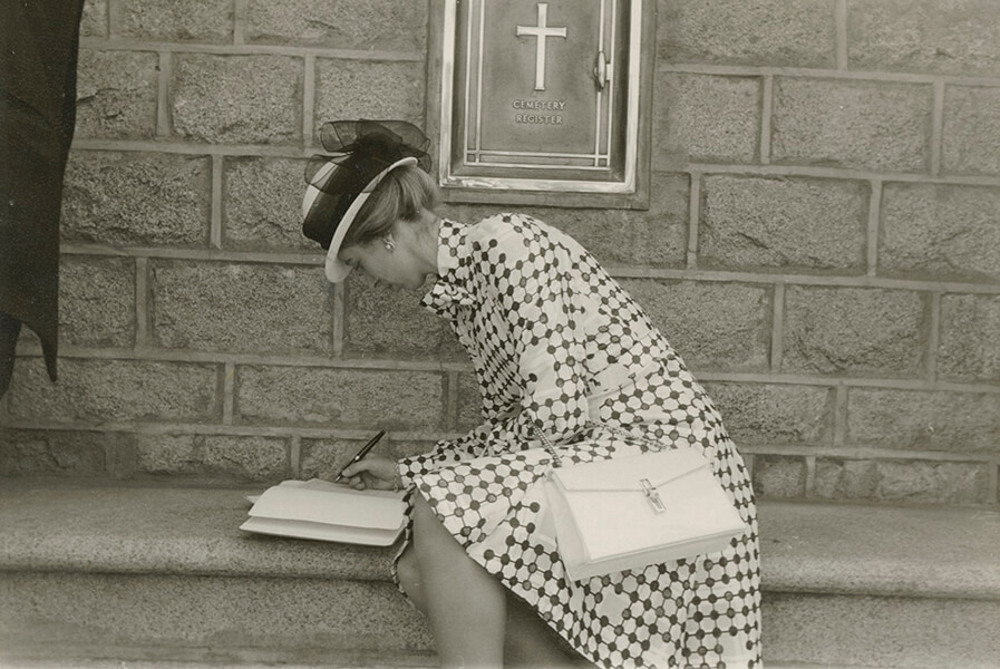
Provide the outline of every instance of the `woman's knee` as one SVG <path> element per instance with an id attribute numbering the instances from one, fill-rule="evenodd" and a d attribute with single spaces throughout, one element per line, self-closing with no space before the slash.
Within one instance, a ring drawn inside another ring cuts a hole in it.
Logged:
<path id="1" fill-rule="evenodd" d="M 454 543 L 441 521 L 434 512 L 430 505 L 420 494 L 414 496 L 413 513 L 413 547 L 415 551 L 415 558 L 418 565 L 423 561 L 433 556 L 443 548 L 447 549 L 449 543 Z"/>

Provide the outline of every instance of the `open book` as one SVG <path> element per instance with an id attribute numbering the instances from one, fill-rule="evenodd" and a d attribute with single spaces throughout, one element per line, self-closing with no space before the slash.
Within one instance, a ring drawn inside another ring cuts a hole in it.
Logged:
<path id="1" fill-rule="evenodd" d="M 240 526 L 240 530 L 273 535 L 377 546 L 389 546 L 396 540 L 405 526 L 405 505 L 402 492 L 368 490 L 360 491 L 341 485 L 317 479 L 307 481 L 289 480 L 269 488 L 257 498 L 249 498 L 253 503 L 248 520 Z"/>

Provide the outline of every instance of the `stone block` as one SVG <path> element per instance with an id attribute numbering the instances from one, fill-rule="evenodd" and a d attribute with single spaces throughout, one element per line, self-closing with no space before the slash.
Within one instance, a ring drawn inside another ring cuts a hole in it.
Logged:
<path id="1" fill-rule="evenodd" d="M 712 382 L 704 385 L 721 414 L 728 431 L 737 444 L 830 444 L 832 437 L 834 416 L 834 391 L 829 388 L 795 385 L 771 385 Z"/>
<path id="2" fill-rule="evenodd" d="M 864 271 L 869 188 L 862 182 L 788 178 L 748 178 L 724 176 L 705 177 L 702 192 L 703 202 L 698 241 L 699 265 L 730 267 L 775 267 Z"/>
<path id="3" fill-rule="evenodd" d="M 316 250 L 318 255 L 323 252 L 316 243 L 302 234 L 301 205 L 306 163 L 297 160 L 250 157 L 227 157 L 224 163 L 223 186 L 223 228 L 222 243 L 224 248 L 243 250 L 272 249 L 295 250 L 301 249 Z"/>
<path id="4" fill-rule="evenodd" d="M 991 0 L 962 0 L 947 2 L 935 0 L 848 0 L 848 64 L 851 69 L 904 71 L 924 73 L 930 72 L 990 76 L 1000 75 L 1000 6 Z"/>
<path id="5" fill-rule="evenodd" d="M 474 373 L 459 373 L 458 378 L 458 406 L 457 429 L 461 432 L 467 432 L 483 423 L 482 406 L 482 396 Z"/>
<path id="6" fill-rule="evenodd" d="M 211 194 L 211 167 L 208 158 L 166 154 L 122 153 L 95 151 L 71 151 L 64 182 L 61 232 L 63 241 L 88 242 L 118 246 L 203 246 L 207 245 Z"/>
<path id="7" fill-rule="evenodd" d="M 267 0 L 248 0 L 245 38 L 248 43 L 270 43 L 320 46 L 333 49 L 423 52 L 426 47 L 427 3 L 392 0 L 287 0 L 278 4 Z"/>
<path id="8" fill-rule="evenodd" d="M 690 182 L 686 175 L 677 175 L 661 172 L 653 172 L 649 210 L 570 208 L 517 206 L 517 212 L 528 214 L 572 236 L 602 263 L 609 265 L 670 266 L 684 266 L 686 259 Z M 509 205 L 452 205 L 442 208 L 446 215 L 452 219 L 473 224 L 487 217 L 509 210 Z"/>
<path id="9" fill-rule="evenodd" d="M 786 292 L 782 371 L 808 373 L 915 377 L 923 373 L 929 324 L 929 303 L 925 296 L 916 292 L 876 289 L 790 286 Z"/>
<path id="10" fill-rule="evenodd" d="M 175 349 L 220 350 L 229 352 L 304 353 L 326 354 L 332 349 L 332 316 L 329 303 L 324 299 L 323 277 L 321 268 L 263 264 L 207 263 L 176 261 L 156 261 L 152 266 L 150 285 L 152 298 L 152 337 L 157 346 Z"/>
<path id="11" fill-rule="evenodd" d="M 847 443 L 851 446 L 890 449 L 954 452 L 983 452 L 1000 454 L 1000 394 L 946 391 L 919 391 L 853 388 L 849 390 L 847 414 Z"/>
<path id="12" fill-rule="evenodd" d="M 318 478 L 326 480 L 333 480 L 367 440 L 355 440 L 328 438 L 311 439 L 301 439 L 301 471 L 299 478 L 305 479 Z M 433 444 L 402 442 L 387 434 L 371 454 L 395 460 L 401 458 L 430 450 Z"/>
<path id="13" fill-rule="evenodd" d="M 941 302 L 941 330 L 938 351 L 938 377 L 968 381 L 1000 381 L 1000 295 L 945 295 Z"/>
<path id="14" fill-rule="evenodd" d="M 249 481 L 278 482 L 291 476 L 287 440 L 283 438 L 256 436 L 242 436 L 210 435 L 204 437 L 203 456 L 205 473 Z"/>
<path id="15" fill-rule="evenodd" d="M 203 473 L 203 437 L 191 434 L 143 434 L 137 436 L 137 472 L 156 475 L 190 475 Z"/>
<path id="16" fill-rule="evenodd" d="M 650 318 L 690 367 L 697 370 L 722 369 L 729 371 L 760 371 L 768 368 L 771 309 L 772 300 L 769 291 L 757 286 L 716 282 L 668 282 L 629 279 L 620 281 L 622 285 L 643 307 Z"/>
<path id="17" fill-rule="evenodd" d="M 111 6 L 111 20 L 112 32 L 114 36 L 143 41 L 184 41 L 208 43 L 231 43 L 233 32 L 233 0 L 171 0 L 167 2 L 150 2 L 146 0 L 116 0 Z"/>
<path id="18" fill-rule="evenodd" d="M 928 170 L 930 155 L 930 132 L 933 101 L 931 85 L 877 81 L 819 80 L 777 77 L 774 88 L 771 158 L 773 163 L 830 166 L 881 171 L 922 172 Z"/>
<path id="19" fill-rule="evenodd" d="M 158 71 L 158 57 L 156 53 L 133 51 L 96 51 L 82 48 L 79 53 L 76 110 L 76 122 L 75 137 L 82 138 L 147 139 L 155 136 L 157 119 Z"/>
<path id="20" fill-rule="evenodd" d="M 807 468 L 803 457 L 797 456 L 786 456 L 766 454 L 754 454 L 752 479 L 753 487 L 756 494 L 762 497 L 781 498 L 790 498 L 801 497 L 805 495 L 806 476 Z"/>
<path id="21" fill-rule="evenodd" d="M 219 373 L 216 365 L 180 362 L 60 358 L 58 385 L 50 382 L 40 358 L 20 359 L 15 367 L 8 398 L 8 411 L 16 419 L 45 421 L 54 423 L 132 421 L 209 422 L 221 416 L 221 403 L 218 393 Z"/>
<path id="22" fill-rule="evenodd" d="M 848 460 L 836 458 L 817 458 L 814 496 L 824 499 L 893 503 L 976 504 L 990 503 L 995 492 L 990 489 L 989 463 L 904 460 Z"/>
<path id="23" fill-rule="evenodd" d="M 834 0 L 811 1 L 802 0 L 658 0 L 657 47 L 658 60 L 666 62 L 833 68 L 835 64 L 836 32 Z"/>
<path id="24" fill-rule="evenodd" d="M 59 334 L 61 342 L 72 345 L 102 347 L 132 347 L 135 342 L 136 318 L 136 286 L 134 261 L 130 258 L 110 258 L 62 255 L 60 266 L 59 295 Z"/>
<path id="25" fill-rule="evenodd" d="M 134 260 L 130 258 L 77 255 L 63 255 L 60 264 L 60 334 L 67 343 L 78 345 L 105 346 L 131 346 L 134 342 L 136 285 Z"/>
<path id="26" fill-rule="evenodd" d="M 324 122 L 352 118 L 397 119 L 408 121 L 422 128 L 424 113 L 425 75 L 423 62 L 407 61 L 382 61 L 323 59 L 317 58 L 316 62 L 315 119 L 314 127 L 319 129 Z"/>
<path id="27" fill-rule="evenodd" d="M 250 424 L 277 424 L 324 425 L 346 428 L 369 429 L 376 425 L 389 430 L 442 430 L 445 412 L 445 378 L 439 373 L 399 370 L 343 369 L 280 366 L 241 366 L 235 374 L 235 402 L 234 415 L 239 422 Z"/>
<path id="28" fill-rule="evenodd" d="M 947 173 L 1000 176 L 1000 87 L 947 86 L 945 90 L 944 121 L 942 132 L 942 169 Z"/>
<path id="29" fill-rule="evenodd" d="M 878 258 L 879 273 L 889 275 L 916 275 L 934 279 L 997 280 L 1000 276 L 1000 188 L 939 184 L 886 184 L 883 191 Z"/>
<path id="30" fill-rule="evenodd" d="M 85 0 L 80 23 L 80 36 L 102 38 L 108 36 L 108 0 Z"/>
<path id="31" fill-rule="evenodd" d="M 301 140 L 303 76 L 304 65 L 301 59 L 288 56 L 270 55 L 237 55 L 177 54 L 174 58 L 170 89 L 170 99 L 173 132 L 183 139 L 201 142 L 237 144 L 291 144 Z"/>
<path id="32" fill-rule="evenodd" d="M 100 438 L 78 438 L 55 431 L 18 430 L 0 426 L 0 475 L 12 477 L 41 475 L 50 476 L 100 476 L 106 473 L 106 447 Z"/>
<path id="33" fill-rule="evenodd" d="M 995 600 L 951 597 L 875 596 L 857 591 L 846 595 L 808 589 L 794 592 L 765 592 L 762 604 L 762 645 L 767 658 L 765 666 L 805 668 L 822 667 L 912 667 L 960 669 L 985 669 L 995 664 L 999 646 L 993 633 L 1000 610 Z M 908 584 L 939 580 L 928 573 L 963 558 L 950 556 L 945 549 L 938 563 L 912 573 L 905 571 L 897 577 Z M 851 578 L 838 573 L 851 559 L 829 560 L 824 557 L 815 559 L 840 578 Z M 905 563 L 909 552 L 879 562 Z"/>
<path id="34" fill-rule="evenodd" d="M 715 76 L 662 72 L 655 75 L 655 94 L 653 117 L 653 168 L 667 170 L 681 168 L 689 162 L 757 163 L 759 154 L 761 80 L 753 77 Z"/>
<path id="35" fill-rule="evenodd" d="M 413 292 L 374 287 L 369 279 L 352 272 L 346 283 L 345 304 L 344 357 L 401 358 L 441 358 L 451 360 L 467 360 L 467 356 L 448 323 L 420 305 L 418 295 Z"/>

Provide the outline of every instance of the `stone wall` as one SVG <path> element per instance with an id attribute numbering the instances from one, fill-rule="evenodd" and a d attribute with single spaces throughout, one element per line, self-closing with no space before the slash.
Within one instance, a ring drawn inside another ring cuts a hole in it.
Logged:
<path id="1" fill-rule="evenodd" d="M 639 299 L 710 390 L 752 467 L 762 497 L 996 505 L 1000 434 L 1000 5 L 981 0 L 659 0 L 654 81 L 651 203 L 648 211 L 523 207 L 583 241 Z M 87 0 L 81 49 L 77 134 L 65 180 L 59 383 L 48 383 L 33 334 L 23 336 L 12 388 L 1 406 L 1 473 L 190 478 L 258 482 L 331 474 L 377 426 L 392 431 L 385 453 L 414 453 L 477 423 L 476 390 L 463 354 L 443 324 L 419 309 L 412 295 L 376 291 L 356 277 L 331 291 L 324 284 L 321 253 L 300 235 L 298 216 L 304 165 L 322 120 L 358 117 L 424 120 L 430 6 L 415 0 Z M 469 204 L 449 206 L 444 213 L 470 222 L 501 208 Z"/>

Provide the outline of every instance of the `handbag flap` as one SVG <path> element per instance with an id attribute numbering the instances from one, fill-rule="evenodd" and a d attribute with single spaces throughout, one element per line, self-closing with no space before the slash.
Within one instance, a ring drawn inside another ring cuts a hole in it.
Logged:
<path id="1" fill-rule="evenodd" d="M 693 448 L 686 447 L 677 449 L 645 453 L 641 455 L 603 460 L 557 468 L 552 471 L 553 478 L 568 492 L 611 492 L 642 491 L 641 480 L 646 478 L 654 488 L 658 488 L 676 479 L 709 466 L 708 460 Z"/>

